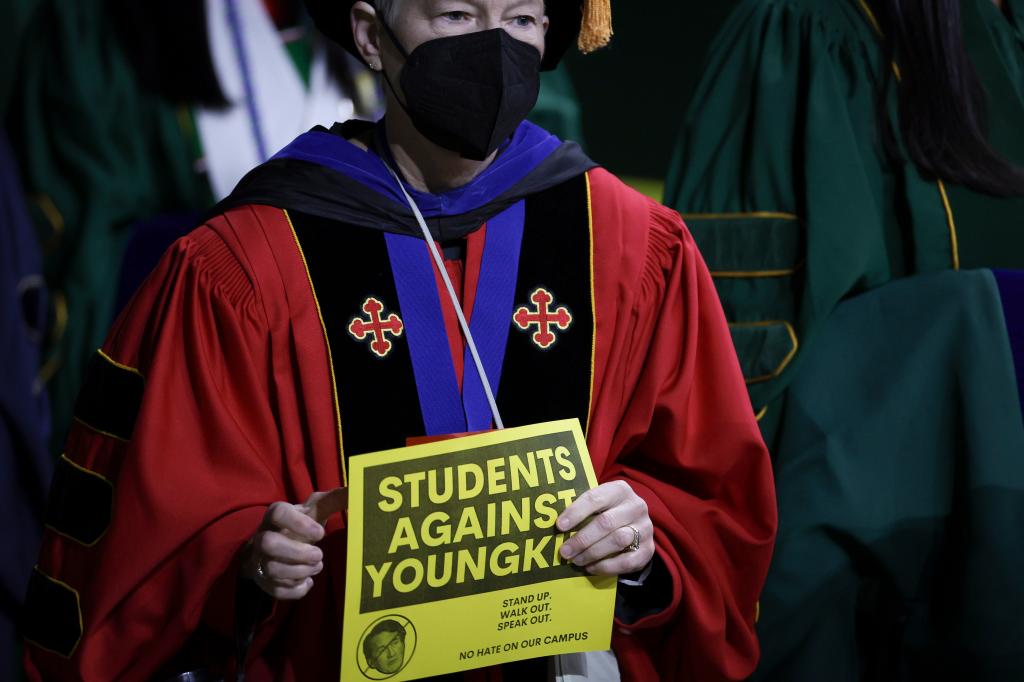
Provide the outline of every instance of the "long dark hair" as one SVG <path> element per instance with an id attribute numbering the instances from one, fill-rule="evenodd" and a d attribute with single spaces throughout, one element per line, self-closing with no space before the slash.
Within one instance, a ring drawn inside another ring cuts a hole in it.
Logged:
<path id="1" fill-rule="evenodd" d="M 1024 171 L 1000 155 L 988 142 L 988 110 L 986 93 L 966 50 L 961 23 L 960 0 L 874 0 L 884 42 L 887 63 L 897 63 L 901 76 L 898 85 L 900 131 L 906 153 L 924 174 L 1000 197 L 1024 195 Z M 882 116 L 885 144 L 890 155 L 902 156 L 886 116 Z M 887 68 L 889 74 L 880 105 L 880 112 L 885 111 L 885 95 L 894 76 Z"/>

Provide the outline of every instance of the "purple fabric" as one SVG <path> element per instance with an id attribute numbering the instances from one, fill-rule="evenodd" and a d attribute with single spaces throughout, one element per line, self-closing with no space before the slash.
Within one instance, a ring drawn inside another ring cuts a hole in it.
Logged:
<path id="1" fill-rule="evenodd" d="M 427 435 L 442 435 L 466 432 L 466 420 L 447 337 L 430 254 L 424 240 L 409 236 L 386 234 L 385 237 L 399 301 L 400 312 L 404 327 L 404 333 L 410 350 L 420 407 Z"/>
<path id="2" fill-rule="evenodd" d="M 470 327 L 493 392 L 497 396 L 513 313 L 515 292 L 525 220 L 525 201 L 520 201 L 488 221 L 480 274 L 470 323 Z M 467 346 L 464 358 L 463 393 L 468 432 L 492 429 L 492 416 L 482 382 L 471 354 Z"/>
<path id="3" fill-rule="evenodd" d="M 993 270 L 999 290 L 1017 378 L 1017 385 L 1022 407 L 1024 410 L 1024 271 Z"/>
<path id="4" fill-rule="evenodd" d="M 427 435 L 442 435 L 492 429 L 492 416 L 483 386 L 468 348 L 465 355 L 463 389 L 460 396 L 434 272 L 435 268 L 428 248 L 423 239 L 387 233 L 386 240 L 408 344 L 410 349 L 418 395 Z M 518 202 L 488 222 L 479 282 L 469 324 L 493 392 L 497 395 L 511 320 L 525 217 L 525 202 Z"/>
<path id="5" fill-rule="evenodd" d="M 132 232 L 122 258 L 116 302 L 115 314 L 120 313 L 142 283 L 155 268 L 165 251 L 178 239 L 184 236 L 194 229 L 201 219 L 200 213 L 180 213 L 159 215 L 147 220 L 136 223 L 130 228 Z"/>
<path id="6" fill-rule="evenodd" d="M 24 198 L 6 136 L 0 131 L 0 351 L 4 360 L 0 365 L 0 518 L 2 522 L 3 549 L 0 553 L 0 671 L 16 670 L 19 647 L 15 632 L 16 615 L 22 604 L 31 570 L 37 558 L 42 529 L 45 500 L 52 471 L 52 459 L 46 449 L 50 426 L 48 402 L 39 378 L 42 339 L 45 335 L 47 299 L 42 277 L 42 261 L 35 234 L 24 205 Z"/>
<path id="7" fill-rule="evenodd" d="M 407 185 L 406 187 L 427 219 L 443 216 L 461 215 L 486 205 L 514 186 L 561 146 L 561 140 L 533 124 L 524 121 L 514 134 L 508 144 L 491 165 L 475 179 L 466 185 L 445 193 L 433 194 L 420 192 Z M 406 203 L 383 161 L 374 153 L 363 150 L 337 135 L 321 131 L 311 131 L 300 136 L 272 158 L 299 160 L 317 164 L 338 171 L 402 206 Z"/>

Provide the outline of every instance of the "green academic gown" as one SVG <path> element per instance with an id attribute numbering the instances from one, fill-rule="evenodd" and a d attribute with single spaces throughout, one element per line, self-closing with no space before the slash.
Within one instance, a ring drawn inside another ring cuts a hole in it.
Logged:
<path id="1" fill-rule="evenodd" d="M 1024 679 L 1024 634 L 1003 609 L 1024 610 L 1024 584 L 999 579 L 999 570 L 1020 565 L 1021 498 L 984 515 L 984 537 L 998 547 L 980 553 L 951 537 L 943 523 L 955 523 L 972 506 L 972 488 L 964 469 L 978 454 L 1016 491 L 1018 467 L 1009 451 L 970 447 L 951 432 L 928 429 L 936 415 L 921 406 L 922 397 L 935 390 L 945 417 L 1023 451 L 1019 410 L 1004 414 L 1013 392 L 995 390 L 1001 377 L 1014 377 L 1010 355 L 993 342 L 984 363 L 965 364 L 964 377 L 976 381 L 985 376 L 989 392 L 970 389 L 970 398 L 987 409 L 970 413 L 954 407 L 967 399 L 939 378 L 961 362 L 955 351 L 984 353 L 985 344 L 943 345 L 960 327 L 908 326 L 891 304 L 888 317 L 865 305 L 836 316 L 847 300 L 851 304 L 888 283 L 947 270 L 1024 267 L 1024 199 L 996 199 L 922 175 L 911 162 L 893 163 L 881 149 L 876 96 L 893 66 L 883 58 L 879 32 L 861 0 L 747 0 L 740 4 L 712 46 L 667 182 L 667 203 L 683 213 L 715 278 L 756 410 L 776 463 L 780 527 L 776 556 L 762 601 L 762 680 L 910 679 L 930 660 L 947 672 L 972 659 L 981 662 L 963 679 Z M 989 95 L 991 141 L 1004 156 L 1024 165 L 1024 0 L 1008 0 L 1008 20 L 990 0 L 962 0 L 963 26 L 969 52 Z M 967 298 L 958 302 L 928 289 L 894 298 L 934 309 L 960 307 L 963 329 L 990 338 L 1006 332 L 993 311 L 985 332 L 967 311 L 998 296 L 990 279 L 957 279 Z M 963 572 L 957 579 L 942 560 L 945 551 L 976 567 L 980 555 L 991 572 Z M 873 390 L 851 390 L 843 365 L 858 366 L 860 384 Z M 929 592 L 953 585 L 960 591 L 943 602 Z M 891 90 L 888 115 L 896 130 L 896 90 Z M 889 340 L 891 352 L 870 351 L 877 338 Z M 928 371 L 902 371 L 929 358 Z M 951 435 L 955 440 L 925 439 L 924 433 Z M 935 623 L 961 623 L 957 632 Z"/>
<path id="2" fill-rule="evenodd" d="M 903 276 L 952 268 L 1024 267 L 1024 199 L 1000 200 L 923 176 L 912 163 L 887 162 L 876 124 L 876 97 L 887 70 L 877 33 L 859 0 L 747 0 L 738 7 L 713 45 L 702 84 L 698 87 L 667 181 L 665 202 L 682 212 L 714 274 L 747 377 L 755 410 L 764 413 L 764 430 L 771 446 L 781 406 L 778 401 L 799 363 L 799 349 L 812 342 L 818 328 L 840 300 Z M 1013 21 L 1003 18 L 990 0 L 963 0 L 963 21 L 969 50 L 989 94 L 992 143 L 1003 155 L 1024 164 L 1024 0 L 1008 0 Z M 892 92 L 891 113 L 895 124 L 895 96 Z"/>
<path id="3" fill-rule="evenodd" d="M 993 334 L 1004 322 L 995 280 L 989 270 L 942 272 L 903 278 L 841 302 L 808 348 L 789 388 L 776 451 L 775 467 L 780 523 L 775 554 L 761 602 L 760 637 L 763 657 L 754 681 L 835 682 L 943 680 L 1005 682 L 1024 679 L 1024 586 L 1024 544 L 1021 532 L 1024 504 L 1024 431 L 1006 334 Z"/>
<path id="4" fill-rule="evenodd" d="M 120 46 L 113 22 L 104 0 L 41 0 L 24 37 L 19 80 L 11 97 L 9 133 L 21 163 L 23 180 L 40 229 L 45 271 L 55 308 L 49 358 L 43 369 L 52 403 L 54 448 L 58 453 L 70 425 L 72 410 L 87 360 L 103 340 L 111 322 L 122 253 L 133 222 L 162 212 L 202 208 L 209 202 L 204 178 L 195 172 L 192 155 L 183 140 L 189 133 L 187 112 L 139 89 L 132 67 Z"/>

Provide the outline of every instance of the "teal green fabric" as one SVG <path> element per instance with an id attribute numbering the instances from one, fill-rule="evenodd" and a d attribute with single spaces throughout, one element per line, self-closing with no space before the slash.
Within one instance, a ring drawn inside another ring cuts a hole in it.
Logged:
<path id="1" fill-rule="evenodd" d="M 739 5 L 712 46 L 703 79 L 690 108 L 666 185 L 666 203 L 682 212 L 714 276 L 728 319 L 737 324 L 780 320 L 792 324 L 801 350 L 812 345 L 818 328 L 840 301 L 900 277 L 952 268 L 954 261 L 953 241 L 938 183 L 922 176 L 912 164 L 888 162 L 880 145 L 876 121 L 876 98 L 890 65 L 883 59 L 878 36 L 857 0 L 746 0 Z M 990 0 L 962 0 L 966 41 L 990 95 L 993 145 L 1010 158 L 1024 164 L 1024 79 L 1020 78 L 1024 56 L 1020 27 L 1000 15 Z M 960 266 L 1024 268 L 1024 199 L 1000 200 L 946 184 L 955 226 Z M 761 424 L 769 445 L 774 445 L 786 387 L 800 367 L 800 351 L 786 364 L 792 345 L 783 341 L 754 343 L 748 330 L 742 351 L 764 353 L 763 357 L 741 357 L 745 368 L 783 367 L 775 377 L 748 376 L 754 410 L 767 414 Z M 1023 0 L 1010 0 L 1012 13 L 1020 18 Z M 891 91 L 890 116 L 895 124 L 896 97 Z"/>
<path id="2" fill-rule="evenodd" d="M 764 657 L 754 680 L 851 682 L 857 680 L 961 680 L 1001 682 L 1024 679 L 1024 542 L 1024 434 L 1009 342 L 994 331 L 1005 328 L 998 290 L 989 270 L 929 274 L 903 279 L 841 303 L 825 321 L 788 392 L 775 468 L 780 520 L 775 559 L 762 597 L 759 629 Z"/>
<path id="3" fill-rule="evenodd" d="M 715 279 L 760 424 L 775 460 L 780 522 L 775 558 L 764 590 L 759 628 L 763 655 L 755 682 L 952 679 L 988 682 L 1024 679 L 1024 541 L 1024 435 L 1013 367 L 995 285 L 985 267 L 1024 268 L 1024 199 L 997 199 L 925 177 L 911 164 L 887 160 L 877 128 L 877 95 L 892 67 L 883 57 L 878 36 L 859 0 L 743 0 L 715 42 L 681 137 L 667 184 L 667 203 L 683 213 Z M 991 142 L 1005 157 L 1024 165 L 1024 0 L 1009 0 L 1009 20 L 988 0 L 961 0 L 965 43 L 989 96 Z M 891 82 L 887 114 L 895 128 L 898 98 Z"/>
<path id="4" fill-rule="evenodd" d="M 42 0 L 25 37 L 21 72 L 10 110 L 10 135 L 21 161 L 23 180 L 35 208 L 46 253 L 45 266 L 47 282 L 59 308 L 46 371 L 56 371 L 48 386 L 53 408 L 53 452 L 59 453 L 71 420 L 72 408 L 87 357 L 100 345 L 109 327 L 123 248 L 132 222 L 161 212 L 202 208 L 209 203 L 205 180 L 196 174 L 183 136 L 178 109 L 139 91 L 131 68 L 120 49 L 105 0 Z M 61 314 L 60 300 L 67 300 L 66 325 Z"/>

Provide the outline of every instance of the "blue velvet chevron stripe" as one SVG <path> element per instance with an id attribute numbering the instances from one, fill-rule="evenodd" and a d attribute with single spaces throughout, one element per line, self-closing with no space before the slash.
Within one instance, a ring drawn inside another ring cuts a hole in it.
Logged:
<path id="1" fill-rule="evenodd" d="M 998 286 L 1016 373 L 1018 392 L 1021 400 L 1022 410 L 1024 410 L 1024 271 L 994 270 L 993 272 Z"/>

